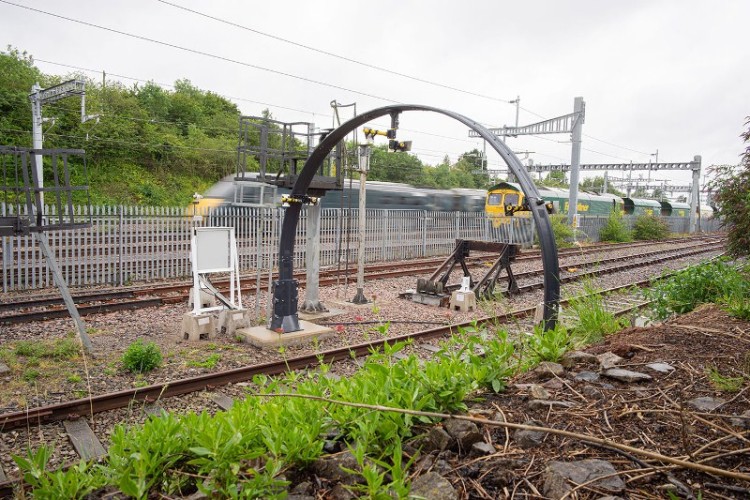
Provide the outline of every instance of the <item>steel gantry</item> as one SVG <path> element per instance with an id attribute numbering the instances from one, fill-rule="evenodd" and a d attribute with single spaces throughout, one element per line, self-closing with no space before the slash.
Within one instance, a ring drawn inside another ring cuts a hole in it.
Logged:
<path id="1" fill-rule="evenodd" d="M 515 137 L 522 135 L 532 135 L 549 134 L 570 133 L 572 145 L 571 154 L 571 185 L 568 218 L 568 222 L 572 224 L 577 214 L 577 206 L 580 156 L 582 135 L 582 126 L 585 120 L 585 103 L 582 97 L 574 97 L 574 109 L 572 113 L 524 126 L 492 128 L 487 130 L 496 136 Z M 483 137 L 475 130 L 469 130 L 469 137 Z"/>

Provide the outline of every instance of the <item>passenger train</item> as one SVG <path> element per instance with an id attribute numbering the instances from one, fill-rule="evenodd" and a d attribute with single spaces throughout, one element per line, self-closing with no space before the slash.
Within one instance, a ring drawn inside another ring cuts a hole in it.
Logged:
<path id="1" fill-rule="evenodd" d="M 457 188 L 443 190 L 437 189 L 419 188 L 405 184 L 377 181 L 366 181 L 366 207 L 372 209 L 403 209 L 437 211 L 482 212 L 485 208 L 486 190 Z M 223 178 L 205 192 L 202 197 L 196 197 L 195 209 L 202 213 L 209 209 L 225 205 L 255 207 L 280 206 L 281 194 L 287 194 L 291 191 L 251 180 L 235 181 L 234 174 Z M 321 199 L 321 203 L 324 208 L 359 208 L 359 180 L 346 180 L 344 191 L 329 191 Z"/>

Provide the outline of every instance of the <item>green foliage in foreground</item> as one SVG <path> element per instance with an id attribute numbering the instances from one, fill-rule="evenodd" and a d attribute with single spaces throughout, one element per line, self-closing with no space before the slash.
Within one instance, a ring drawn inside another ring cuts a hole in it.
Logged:
<path id="1" fill-rule="evenodd" d="M 153 342 L 144 343 L 140 338 L 128 346 L 128 347 L 123 355 L 122 360 L 125 369 L 133 373 L 142 373 L 150 371 L 160 366 L 162 362 L 162 355 L 158 346 Z"/>
<path id="2" fill-rule="evenodd" d="M 332 404 L 324 401 L 285 396 L 287 392 L 316 397 L 429 412 L 452 413 L 466 410 L 465 400 L 480 390 L 503 391 L 507 379 L 522 369 L 530 368 L 542 359 L 560 356 L 570 345 L 564 332 L 537 333 L 540 337 L 532 351 L 522 344 L 519 351 L 502 330 L 495 335 L 470 327 L 443 343 L 441 353 L 432 360 L 422 361 L 416 356 L 396 357 L 407 343 L 397 343 L 371 355 L 356 374 L 342 379 L 327 376 L 329 366 L 303 373 L 291 373 L 282 378 L 255 377 L 256 392 L 226 412 L 153 416 L 141 426 L 116 428 L 112 435 L 106 461 L 99 465 L 82 464 L 65 472 L 44 471 L 50 455 L 45 447 L 24 457 L 14 457 L 37 498 L 82 498 L 93 492 L 116 489 L 139 500 L 155 495 L 186 496 L 198 490 L 214 498 L 286 498 L 288 482 L 283 477 L 292 468 L 302 469 L 322 455 L 326 436 L 334 431 L 355 456 L 363 483 L 351 488 L 369 498 L 407 498 L 410 490 L 409 475 L 410 462 L 403 463 L 402 442 L 416 435 L 415 426 L 435 423 L 432 418 Z"/>
<path id="3" fill-rule="evenodd" d="M 741 304 L 747 303 L 750 298 L 750 283 L 747 266 L 738 266 L 725 259 L 718 259 L 713 261 L 705 263 L 680 271 L 668 278 L 661 280 L 646 291 L 646 295 L 655 302 L 653 306 L 657 318 L 665 318 L 674 313 L 681 314 L 692 311 L 698 305 L 704 303 L 723 303 L 733 305 L 740 314 L 746 309 Z"/>
<path id="4" fill-rule="evenodd" d="M 15 459 L 24 472 L 32 474 L 29 483 L 40 496 L 78 498 L 90 493 L 92 487 L 106 484 L 136 498 L 144 498 L 156 491 L 169 495 L 184 495 L 197 489 L 224 498 L 284 498 L 287 483 L 279 476 L 288 467 L 304 467 L 322 454 L 325 435 L 335 430 L 361 460 L 361 473 L 366 483 L 363 491 L 373 496 L 391 495 L 404 499 L 409 491 L 406 469 L 410 465 L 401 463 L 401 442 L 413 436 L 414 425 L 433 423 L 430 418 L 367 410 L 290 397 L 261 397 L 293 389 L 299 394 L 433 412 L 454 412 L 466 410 L 464 400 L 480 388 L 502 391 L 506 379 L 516 371 L 515 349 L 504 332 L 487 340 L 486 332 L 466 331 L 444 345 L 443 355 L 432 361 L 423 362 L 413 355 L 398 360 L 394 357 L 406 344 L 399 343 L 369 357 L 361 370 L 349 378 L 335 379 L 326 376 L 327 365 L 316 372 L 287 375 L 284 379 L 255 378 L 258 394 L 236 403 L 231 410 L 212 415 L 206 413 L 178 416 L 169 414 L 150 419 L 141 427 L 117 427 L 112 436 L 106 463 L 96 468 L 81 469 L 79 478 L 64 488 L 52 479 L 54 473 L 36 470 L 34 456 Z"/>
<path id="5" fill-rule="evenodd" d="M 727 240 L 727 247 L 729 254 L 737 256 L 747 256 L 750 252 L 750 127 L 741 134 L 746 146 L 739 166 L 725 165 L 712 166 L 710 170 L 714 179 L 707 185 L 713 194 L 713 200 L 718 210 L 715 215 L 722 218 L 723 224 L 728 229 Z M 746 126 L 750 125 L 750 117 L 747 118 Z"/>
<path id="6" fill-rule="evenodd" d="M 603 297 L 597 293 L 594 286 L 589 282 L 584 282 L 583 294 L 569 300 L 569 310 L 573 311 L 579 320 L 572 329 L 571 334 L 577 346 L 581 346 L 601 340 L 604 336 L 609 335 L 629 326 L 629 320 L 624 317 L 617 317 L 605 307 Z"/>
<path id="7" fill-rule="evenodd" d="M 661 217 L 644 214 L 637 217 L 633 224 L 633 237 L 637 240 L 657 240 L 667 238 L 670 234 L 667 222 Z"/>
<path id="8" fill-rule="evenodd" d="M 632 241 L 633 237 L 632 233 L 626 226 L 623 220 L 623 216 L 619 211 L 613 210 L 609 216 L 606 224 L 601 228 L 600 235 L 600 240 L 604 242 L 627 242 Z"/>
<path id="9" fill-rule="evenodd" d="M 550 214 L 549 218 L 557 248 L 568 248 L 573 246 L 572 241 L 574 237 L 574 230 L 567 222 L 567 215 L 563 214 Z M 538 235 L 535 238 L 535 243 L 539 244 Z"/>

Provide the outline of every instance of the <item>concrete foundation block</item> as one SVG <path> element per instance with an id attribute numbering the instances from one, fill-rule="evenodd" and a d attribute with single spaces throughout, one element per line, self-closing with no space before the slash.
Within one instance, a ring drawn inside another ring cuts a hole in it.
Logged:
<path id="1" fill-rule="evenodd" d="M 236 334 L 243 336 L 245 342 L 260 348 L 267 349 L 276 349 L 281 346 L 307 344 L 315 341 L 315 339 L 321 339 L 333 336 L 336 333 L 330 328 L 305 321 L 299 321 L 301 330 L 287 333 L 277 333 L 263 326 L 237 329 Z"/>
<path id="2" fill-rule="evenodd" d="M 476 297 L 474 293 L 470 291 L 468 292 L 455 291 L 451 293 L 450 306 L 451 311 L 459 310 L 460 311 L 472 311 L 476 309 Z"/>
<path id="3" fill-rule="evenodd" d="M 205 290 L 201 289 L 200 292 L 201 303 L 201 307 L 204 308 L 214 307 L 218 305 L 216 297 L 212 294 Z M 194 287 L 191 287 L 189 295 L 189 301 L 188 306 L 192 309 L 194 306 L 194 299 L 195 295 L 194 291 Z"/>
<path id="4" fill-rule="evenodd" d="M 234 336 L 237 329 L 248 327 L 250 324 L 247 314 L 249 312 L 245 309 L 226 309 L 219 312 L 218 321 L 219 331 L 223 334 L 230 336 Z"/>
<path id="5" fill-rule="evenodd" d="M 541 302 L 537 304 L 534 314 L 534 324 L 539 325 L 543 322 L 544 316 L 544 304 L 545 303 Z M 565 319 L 563 316 L 563 310 L 562 306 L 558 306 L 558 318 L 561 322 Z"/>
<path id="6" fill-rule="evenodd" d="M 184 313 L 182 323 L 183 339 L 192 341 L 213 339 L 216 335 L 216 320 L 214 316 L 210 314 L 201 314 L 195 315 L 191 313 Z"/>

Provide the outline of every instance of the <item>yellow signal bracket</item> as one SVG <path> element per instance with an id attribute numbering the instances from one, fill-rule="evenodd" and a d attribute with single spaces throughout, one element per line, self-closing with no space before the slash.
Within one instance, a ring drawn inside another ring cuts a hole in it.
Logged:
<path id="1" fill-rule="evenodd" d="M 292 204 L 317 205 L 319 202 L 319 198 L 305 195 L 299 196 L 295 196 L 284 194 L 281 197 L 282 207 L 288 207 Z"/>

